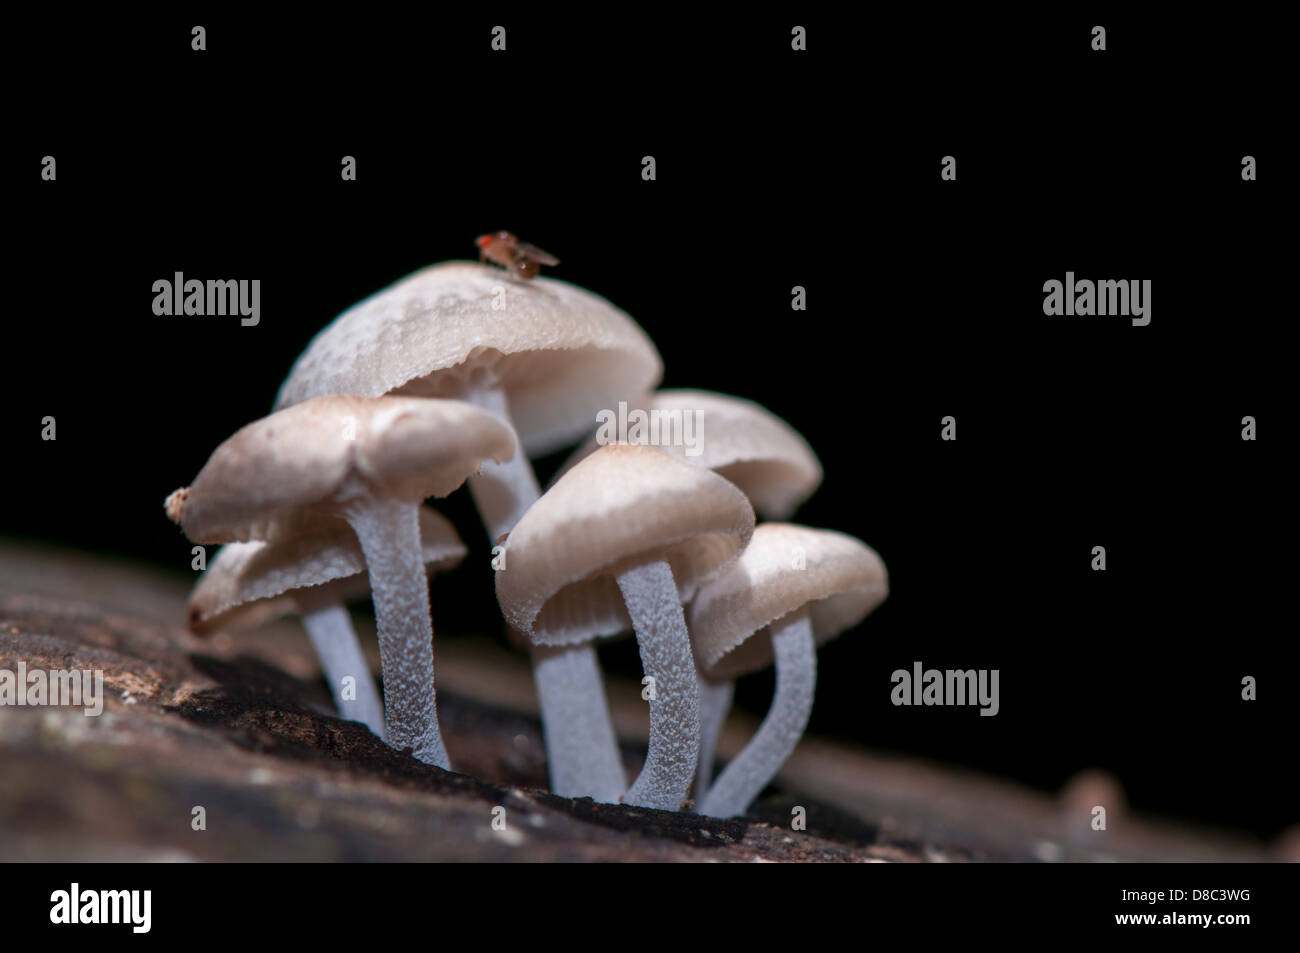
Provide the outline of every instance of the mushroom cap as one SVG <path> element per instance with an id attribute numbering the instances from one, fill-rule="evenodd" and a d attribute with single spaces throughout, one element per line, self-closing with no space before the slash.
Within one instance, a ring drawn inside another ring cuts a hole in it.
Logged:
<path id="1" fill-rule="evenodd" d="M 241 629 L 254 627 L 280 616 L 302 611 L 297 596 L 307 590 L 320 599 L 342 603 L 363 597 L 370 591 L 365 558 L 357 537 L 345 521 L 321 522 L 306 533 L 267 541 L 236 542 L 223 545 L 198 582 L 189 600 L 189 624 L 191 631 L 203 636 L 219 629 Z M 429 507 L 421 507 L 419 514 L 422 560 L 431 573 L 448 569 L 459 563 L 468 552 L 449 521 Z"/>
<path id="2" fill-rule="evenodd" d="M 167 498 L 167 513 L 195 543 L 215 543 L 270 538 L 277 530 L 294 536 L 315 520 L 337 518 L 339 507 L 354 499 L 401 499 L 416 503 L 430 496 L 447 496 L 479 470 L 486 459 L 507 460 L 516 452 L 516 438 L 511 428 L 488 412 L 462 402 L 416 398 L 336 396 L 315 398 L 249 424 L 218 446 L 191 485 Z"/>
<path id="3" fill-rule="evenodd" d="M 708 470 L 686 464 L 654 449 L 626 444 L 612 444 L 600 448 L 566 474 L 529 509 L 508 536 L 505 567 L 496 576 L 497 595 L 506 619 L 537 644 L 568 645 L 629 631 L 632 626 L 616 581 L 618 573 L 651 559 L 668 561 L 682 603 L 690 599 L 703 580 L 735 558 L 753 533 L 754 515 L 750 503 L 737 487 Z"/>
<path id="4" fill-rule="evenodd" d="M 752 638 L 775 621 L 806 606 L 809 610 L 814 639 L 818 646 L 855 625 L 884 601 L 888 593 L 887 571 L 878 554 L 859 540 L 842 533 L 779 523 L 758 525 L 742 556 L 701 588 L 689 610 L 688 625 L 699 667 L 707 677 L 717 680 L 732 679 L 773 664 L 771 638 Z M 804 568 L 796 568 L 801 551 Z"/>
<path id="5" fill-rule="evenodd" d="M 489 373 L 505 390 L 512 420 L 525 451 L 533 456 L 577 441 L 594 427 L 596 412 L 620 398 L 652 389 L 662 377 L 662 361 L 646 333 L 626 314 L 605 299 L 569 283 L 545 277 L 520 282 L 501 270 L 469 262 L 451 261 L 422 269 L 349 308 L 319 332 L 296 362 L 277 397 L 277 410 L 320 395 L 346 393 L 376 396 L 387 393 L 462 398 L 476 374 Z"/>
<path id="6" fill-rule="evenodd" d="M 784 420 L 753 401 L 702 390 L 674 389 L 658 391 L 628 402 L 628 412 L 639 410 L 674 415 L 700 412 L 702 423 L 699 448 L 688 448 L 681 442 L 655 444 L 656 448 L 695 465 L 712 470 L 743 489 L 758 513 L 768 519 L 785 519 L 815 491 L 824 476 L 820 462 L 806 440 Z M 569 458 L 559 476 L 598 448 L 595 436 Z"/>

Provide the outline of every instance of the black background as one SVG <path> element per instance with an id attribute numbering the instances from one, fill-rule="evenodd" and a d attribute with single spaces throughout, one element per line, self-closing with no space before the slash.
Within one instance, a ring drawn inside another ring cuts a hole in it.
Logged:
<path id="1" fill-rule="evenodd" d="M 880 551 L 891 572 L 891 598 L 865 625 L 822 650 L 812 731 L 975 767 L 1051 789 L 1086 766 L 1115 771 L 1137 808 L 1271 835 L 1295 820 L 1292 776 L 1294 617 L 1281 606 L 1295 570 L 1288 418 L 1282 403 L 1292 358 L 1282 242 L 1296 207 L 1284 194 L 1282 32 L 1270 22 L 1191 20 L 1139 23 L 1102 13 L 1081 17 L 811 15 L 681 16 L 635 12 L 611 22 L 485 7 L 479 12 L 272 21 L 207 12 L 144 20 L 52 18 L 15 23 L 5 174 L 11 303 L 3 334 L 3 532 L 187 569 L 191 546 L 162 515 L 164 495 L 191 480 L 220 440 L 269 409 L 281 380 L 313 334 L 346 306 L 429 262 L 474 256 L 474 235 L 506 227 L 564 260 L 552 274 L 607 296 L 645 327 L 665 360 L 664 387 L 698 387 L 755 399 L 799 428 L 821 456 L 827 479 L 796 520 L 856 534 Z M 473 549 L 462 569 L 433 583 L 438 633 L 501 637 L 486 540 L 463 493 L 441 505 Z M 1002 712 L 891 706 L 889 674 L 918 660 L 928 667 L 999 668 Z M 1042 283 L 1070 270 L 1080 277 L 1152 279 L 1152 324 L 1138 329 L 1122 318 L 1044 317 Z M 262 324 L 244 329 L 236 318 L 154 317 L 151 284 L 178 271 L 189 277 L 261 279 Z M 771 695 L 770 675 L 742 681 L 739 703 L 761 713 Z M 631 643 L 601 650 L 611 670 L 640 674 Z M 789 50 L 793 22 L 809 27 L 809 51 Z M 493 24 L 508 26 L 508 53 L 488 49 Z M 1108 51 L 1089 50 L 1092 23 L 1108 26 Z M 208 51 L 190 51 L 191 24 L 208 27 Z M 958 181 L 939 181 L 940 157 L 957 156 Z M 1260 181 L 1240 180 L 1244 154 L 1258 158 Z M 1239 699 L 1245 674 L 1259 678 L 1259 701 Z M 41 156 L 57 157 L 58 181 L 40 181 Z M 357 157 L 358 181 L 340 181 L 341 156 Z M 808 311 L 790 311 L 791 286 L 807 287 Z M 945 414 L 958 419 L 958 442 L 938 439 Z M 1107 547 L 1108 571 L 1090 571 L 1092 546 Z M 1259 441 L 1239 439 L 1245 414 L 1258 418 Z M 641 156 L 656 156 L 658 181 L 641 181 Z M 57 417 L 58 441 L 40 440 L 42 416 Z M 536 463 L 544 482 L 564 454 Z"/>

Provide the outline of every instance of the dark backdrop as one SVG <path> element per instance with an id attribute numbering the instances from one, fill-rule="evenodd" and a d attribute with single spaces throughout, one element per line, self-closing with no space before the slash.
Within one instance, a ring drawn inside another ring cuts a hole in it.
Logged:
<path id="1" fill-rule="evenodd" d="M 664 386 L 705 388 L 756 399 L 800 429 L 821 456 L 827 480 L 796 520 L 858 534 L 884 556 L 893 594 L 868 623 L 823 650 L 812 731 L 981 768 L 1051 789 L 1085 766 L 1114 770 L 1137 807 L 1270 834 L 1296 819 L 1285 752 L 1295 728 L 1293 622 L 1281 603 L 1295 567 L 1282 489 L 1295 483 L 1282 454 L 1293 433 L 1282 404 L 1290 361 L 1280 231 L 1295 209 L 1284 197 L 1277 31 L 1251 22 L 1139 24 L 1108 17 L 1109 51 L 1092 54 L 1084 19 L 791 17 L 575 22 L 486 12 L 367 22 L 234 20 L 217 14 L 137 23 L 31 21 L 12 35 L 43 67 L 17 78 L 6 161 L 11 303 L 4 330 L 3 532 L 186 568 L 190 545 L 162 515 L 163 496 L 193 478 L 213 446 L 268 409 L 293 360 L 318 328 L 351 303 L 429 262 L 472 255 L 475 234 L 506 227 L 564 259 L 553 274 L 607 296 L 641 322 L 665 358 Z M 487 546 L 466 498 L 444 506 L 475 550 L 451 582 L 434 583 L 439 631 L 500 637 Z M 889 674 L 920 659 L 928 667 L 999 668 L 1002 712 L 891 706 Z M 261 278 L 262 324 L 244 329 L 235 318 L 154 317 L 151 284 L 178 271 L 197 278 Z M 1043 316 L 1041 284 L 1070 270 L 1081 277 L 1152 279 L 1152 322 Z M 771 677 L 743 681 L 740 704 L 761 713 Z M 639 673 L 634 647 L 608 649 L 610 668 Z M 789 51 L 791 22 L 809 27 L 809 52 Z M 192 22 L 208 26 L 208 52 L 188 49 Z M 508 26 L 508 53 L 489 52 L 489 29 Z M 1240 181 L 1242 155 L 1258 157 L 1260 182 Z M 958 157 L 958 182 L 939 182 L 942 155 Z M 39 181 L 44 154 L 58 157 L 58 182 Z M 358 181 L 339 181 L 341 156 L 357 157 Z M 1259 701 L 1240 700 L 1240 679 L 1259 678 Z M 958 442 L 938 439 L 945 414 L 958 418 Z M 1244 414 L 1258 418 L 1260 440 L 1239 439 Z M 808 311 L 790 312 L 793 285 L 807 287 Z M 42 416 L 57 417 L 58 441 L 40 441 Z M 1107 547 L 1108 571 L 1090 571 L 1092 546 Z M 657 158 L 657 182 L 639 178 L 645 154 Z M 538 462 L 545 480 L 563 455 Z"/>

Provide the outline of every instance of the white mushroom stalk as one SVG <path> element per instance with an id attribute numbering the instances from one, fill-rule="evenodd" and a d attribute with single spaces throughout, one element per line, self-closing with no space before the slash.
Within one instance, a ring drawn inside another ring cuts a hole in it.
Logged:
<path id="1" fill-rule="evenodd" d="M 697 804 L 702 803 L 712 779 L 712 770 L 716 758 L 718 744 L 734 697 L 734 682 L 730 680 L 719 682 L 710 681 L 697 671 L 697 679 L 699 683 L 701 714 L 700 712 L 701 732 L 700 754 L 695 787 L 695 799 Z"/>
<path id="2" fill-rule="evenodd" d="M 555 279 L 516 280 L 497 269 L 466 262 L 447 262 L 421 270 L 347 310 L 320 333 L 296 363 L 277 398 L 277 408 L 327 393 L 397 393 L 460 398 L 487 410 L 516 430 L 524 450 L 504 467 L 489 466 L 470 483 L 476 503 L 493 542 L 507 534 L 538 497 L 538 487 L 526 455 L 550 452 L 590 434 L 599 411 L 657 384 L 663 367 L 648 337 L 625 313 L 588 291 Z M 589 645 L 571 645 L 563 652 L 534 652 L 533 661 L 553 790 L 561 794 L 615 801 L 625 783 L 596 656 Z"/>
<path id="3" fill-rule="evenodd" d="M 691 645 L 672 572 L 667 562 L 658 560 L 631 567 L 616 576 L 635 633 L 645 675 L 653 679 L 654 691 L 650 699 L 649 743 L 644 768 L 623 799 L 626 803 L 663 810 L 678 810 L 688 793 L 699 756 L 700 722 L 700 698 Z"/>
<path id="4" fill-rule="evenodd" d="M 595 650 L 591 644 L 554 648 L 530 647 L 552 792 L 563 797 L 589 797 L 602 802 L 616 802 L 627 787 Z M 476 506 L 493 542 L 504 539 L 541 494 L 537 479 L 527 456 L 520 452 L 504 463 L 489 463 L 468 481 Z M 481 372 L 466 391 L 465 399 L 513 427 L 505 392 L 494 376 Z"/>
<path id="5" fill-rule="evenodd" d="M 742 815 L 793 752 L 807 725 L 813 702 L 816 674 L 816 646 L 857 624 L 887 598 L 887 573 L 878 555 L 859 540 L 845 534 L 778 523 L 758 525 L 742 555 L 699 589 L 688 613 L 699 676 L 714 685 L 729 684 L 740 676 L 775 664 L 776 688 L 772 705 L 754 736 L 711 785 L 701 785 L 702 795 L 697 794 L 697 811 L 711 816 L 728 817 Z M 709 689 L 719 724 L 725 716 L 726 689 Z M 719 728 L 710 730 L 707 743 L 716 741 Z M 702 778 L 709 767 L 701 764 Z"/>
<path id="6" fill-rule="evenodd" d="M 742 493 L 725 479 L 649 448 L 616 443 L 601 448 L 572 469 L 530 508 L 511 533 L 507 568 L 497 573 L 497 594 L 507 621 L 536 644 L 552 647 L 576 646 L 631 630 L 636 635 L 647 679 L 650 737 L 645 766 L 622 800 L 640 806 L 678 811 L 689 790 L 699 752 L 699 691 L 692 648 L 681 607 L 708 576 L 734 560 L 753 532 L 753 510 Z"/>
<path id="7" fill-rule="evenodd" d="M 812 709 L 816 677 L 816 653 L 808 611 L 804 609 L 771 626 L 771 639 L 776 671 L 776 688 L 770 709 L 754 736 L 708 789 L 697 809 L 700 814 L 719 817 L 730 817 L 742 814 L 774 777 L 795 749 L 806 728 Z"/>
<path id="8" fill-rule="evenodd" d="M 382 701 L 344 603 L 371 596 L 364 552 L 353 530 L 344 519 L 310 520 L 280 528 L 274 539 L 224 544 L 199 579 L 189 600 L 189 628 L 200 637 L 224 629 L 250 629 L 283 615 L 296 615 L 311 641 L 341 718 L 365 723 L 376 735 L 383 737 Z M 432 573 L 460 563 L 467 552 L 450 522 L 429 507 L 419 507 L 421 561 Z"/>
<path id="9" fill-rule="evenodd" d="M 428 496 L 448 496 L 489 459 L 504 460 L 517 451 L 516 435 L 493 416 L 462 402 L 419 398 L 328 396 L 305 401 L 248 425 L 218 447 L 190 488 L 178 492 L 167 500 L 167 513 L 197 543 L 293 537 L 304 527 L 344 519 L 353 530 L 365 559 L 377 624 L 385 698 L 385 739 L 394 747 L 411 750 L 416 758 L 446 769 L 450 767 L 437 721 L 428 581 L 423 570 L 419 502 Z"/>
<path id="10" fill-rule="evenodd" d="M 427 580 L 422 568 L 417 505 L 399 500 L 357 500 L 344 507 L 342 514 L 355 532 L 366 558 L 376 619 L 385 697 L 385 741 L 398 750 L 410 748 L 415 759 L 449 770 L 450 764 L 438 724 L 434 678 L 433 633 Z"/>
<path id="11" fill-rule="evenodd" d="M 519 452 L 509 460 L 499 463 L 491 462 L 467 481 L 489 536 L 494 541 L 508 534 L 526 511 L 540 496 L 540 488 L 527 455 Z M 466 401 L 488 412 L 514 429 L 505 392 L 496 379 L 488 374 L 479 374 L 463 396 Z"/>
<path id="12" fill-rule="evenodd" d="M 320 600 L 304 594 L 298 598 L 301 608 L 301 623 L 313 646 L 341 718 L 363 723 L 378 737 L 385 737 L 382 702 L 345 605 L 331 596 Z M 352 692 L 345 692 L 344 685 L 352 685 Z"/>
<path id="13" fill-rule="evenodd" d="M 538 695 L 551 791 L 561 797 L 590 797 L 599 802 L 616 803 L 623 796 L 627 784 L 608 707 L 596 652 L 593 646 L 553 647 L 530 645 L 535 685 Z"/>

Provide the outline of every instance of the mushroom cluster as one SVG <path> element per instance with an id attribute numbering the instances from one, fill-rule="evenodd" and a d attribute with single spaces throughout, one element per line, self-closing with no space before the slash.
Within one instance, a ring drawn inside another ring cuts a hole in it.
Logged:
<path id="1" fill-rule="evenodd" d="M 855 625 L 887 595 L 884 566 L 872 550 L 848 536 L 755 519 L 785 520 L 817 488 L 823 474 L 816 456 L 794 429 L 755 403 L 702 391 L 656 391 L 663 366 L 651 340 L 630 317 L 601 297 L 567 283 L 467 262 L 448 262 L 421 270 L 348 309 L 316 335 L 283 382 L 271 414 L 242 428 L 217 448 L 191 485 L 168 496 L 165 512 L 196 543 L 225 543 L 199 581 L 190 600 L 190 628 L 200 634 L 296 613 L 310 638 L 342 718 L 362 722 L 392 746 L 430 764 L 451 768 L 438 725 L 428 574 L 456 565 L 467 551 L 449 523 L 424 503 L 467 485 L 490 540 L 504 556 L 493 562 L 500 609 L 514 639 L 530 648 L 553 793 L 679 811 L 695 781 L 697 810 L 720 817 L 742 814 L 794 749 L 812 707 L 817 644 Z M 629 786 L 609 714 L 596 648 L 599 640 L 630 633 L 637 638 L 649 706 L 649 744 L 641 772 Z M 587 441 L 543 494 L 528 458 L 580 442 L 613 406 L 707 420 L 707 431 L 689 450 L 671 440 Z M 771 710 L 752 740 L 711 784 L 714 755 L 736 677 L 770 664 L 778 685 Z M 369 592 L 374 605 L 383 691 L 382 705 L 344 603 Z"/>

